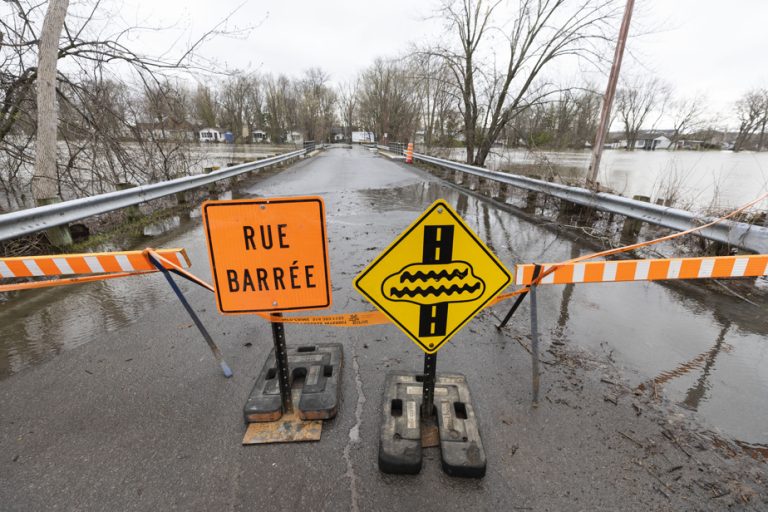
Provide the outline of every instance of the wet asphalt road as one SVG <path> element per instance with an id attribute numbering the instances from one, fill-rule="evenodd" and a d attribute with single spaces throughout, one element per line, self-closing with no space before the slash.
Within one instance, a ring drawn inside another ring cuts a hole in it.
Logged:
<path id="1" fill-rule="evenodd" d="M 605 405 L 599 382 L 559 366 L 544 367 L 542 407 L 530 408 L 528 354 L 515 339 L 528 333 L 527 305 L 515 316 L 510 329 L 501 334 L 492 326 L 505 307 L 484 311 L 439 352 L 438 369 L 468 375 L 488 457 L 488 475 L 482 480 L 460 480 L 442 474 L 438 449 L 426 450 L 422 473 L 411 477 L 383 475 L 377 469 L 376 449 L 384 376 L 388 369 L 421 369 L 422 352 L 392 325 L 352 329 L 288 325 L 286 329 L 288 344 L 342 342 L 345 348 L 339 416 L 325 423 L 320 443 L 242 447 L 242 406 L 271 346 L 270 326 L 254 316 L 220 317 L 210 293 L 186 283 L 180 285 L 222 349 L 236 375 L 224 380 L 195 328 L 157 274 L 115 284 L 86 285 L 78 292 L 55 292 L 57 301 L 80 301 L 83 294 L 131 297 L 144 305 L 120 309 L 123 318 L 103 329 L 88 327 L 85 340 L 77 326 L 99 324 L 98 312 L 86 311 L 54 329 L 58 336 L 79 335 L 77 344 L 62 340 L 59 354 L 0 381 L 0 510 L 511 510 L 644 510 L 718 507 L 693 495 L 672 499 L 657 491 L 658 482 L 643 468 L 633 464 L 633 448 L 615 432 L 651 435 L 658 420 L 636 414 L 631 407 Z M 334 303 L 329 313 L 372 309 L 352 288 L 352 278 L 437 197 L 448 200 L 510 269 L 518 261 L 559 261 L 587 250 L 413 169 L 357 149 L 332 149 L 256 184 L 248 192 L 266 196 L 320 194 L 326 202 Z M 543 340 L 565 342 L 645 367 L 672 368 L 715 345 L 724 327 L 716 319 L 727 318 L 728 344 L 740 335 L 743 346 L 765 337 L 766 327 L 729 303 L 681 295 L 657 285 L 614 285 L 609 288 L 558 288 L 540 293 Z M 210 279 L 201 225 L 155 244 L 187 247 L 196 275 Z M 741 417 L 737 425 L 768 425 L 766 412 L 735 403 Z M 659 337 L 674 338 L 674 357 L 651 350 Z M 665 454 L 671 465 L 680 453 Z"/>

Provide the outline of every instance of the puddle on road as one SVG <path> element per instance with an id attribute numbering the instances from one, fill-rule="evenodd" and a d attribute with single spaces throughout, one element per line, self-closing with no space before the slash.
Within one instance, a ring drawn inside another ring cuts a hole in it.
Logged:
<path id="1" fill-rule="evenodd" d="M 134 322 L 159 304 L 168 300 L 168 285 L 161 279 L 156 279 L 157 275 L 146 275 L 82 284 L 71 287 L 63 287 L 6 294 L 5 301 L 0 301 L 0 380 L 34 365 L 48 360 L 56 354 L 108 335 L 108 333 Z M 196 236 L 195 229 L 200 221 L 190 221 L 175 217 L 151 230 L 152 236 L 132 238 L 116 246 L 100 246 L 97 251 L 110 251 L 168 245 L 187 247 Z M 142 300 L 136 300 L 139 289 Z"/>

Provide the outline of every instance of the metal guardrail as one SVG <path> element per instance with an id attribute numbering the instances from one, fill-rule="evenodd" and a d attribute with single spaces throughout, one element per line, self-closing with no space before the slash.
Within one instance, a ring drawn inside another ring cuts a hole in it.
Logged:
<path id="1" fill-rule="evenodd" d="M 582 188 L 563 185 L 506 173 L 498 172 L 466 164 L 414 153 L 414 159 L 430 164 L 507 184 L 517 188 L 546 194 L 576 204 L 621 215 L 652 224 L 681 231 L 705 224 L 713 218 L 699 216 L 685 210 L 657 205 L 602 192 L 598 193 Z M 698 232 L 702 237 L 754 252 L 764 254 L 768 253 L 768 228 L 742 222 L 724 221 Z"/>
<path id="2" fill-rule="evenodd" d="M 138 204 L 213 183 L 219 180 L 225 179 L 287 161 L 308 153 L 307 148 L 260 160 L 226 168 L 206 174 L 183 177 L 173 180 L 139 186 L 132 188 L 54 204 L 22 210 L 0 215 L 0 241 L 14 238 L 96 215 Z"/>

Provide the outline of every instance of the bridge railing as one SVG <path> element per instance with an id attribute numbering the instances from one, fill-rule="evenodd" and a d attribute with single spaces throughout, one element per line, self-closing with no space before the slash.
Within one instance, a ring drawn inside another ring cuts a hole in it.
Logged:
<path id="1" fill-rule="evenodd" d="M 405 143 L 397 142 L 390 142 L 387 147 L 388 151 L 394 154 L 399 155 L 404 155 L 405 151 L 406 144 Z"/>
<path id="2" fill-rule="evenodd" d="M 193 189 L 246 173 L 289 161 L 306 154 L 312 150 L 302 149 L 256 161 L 225 168 L 211 173 L 184 177 L 168 181 L 138 186 L 133 188 L 18 211 L 0 215 L 0 241 L 14 238 L 57 226 L 68 224 L 82 219 Z"/>
<path id="3" fill-rule="evenodd" d="M 438 158 L 423 154 L 414 153 L 414 159 L 435 166 L 456 171 L 505 184 L 519 189 L 546 194 L 574 204 L 621 215 L 659 226 L 681 231 L 690 229 L 711 222 L 713 218 L 697 215 L 688 211 L 671 207 L 649 203 L 602 192 L 596 192 L 583 188 L 564 185 L 487 169 L 458 162 Z M 747 223 L 726 220 L 709 227 L 697 233 L 699 236 L 760 254 L 768 253 L 768 228 Z"/>

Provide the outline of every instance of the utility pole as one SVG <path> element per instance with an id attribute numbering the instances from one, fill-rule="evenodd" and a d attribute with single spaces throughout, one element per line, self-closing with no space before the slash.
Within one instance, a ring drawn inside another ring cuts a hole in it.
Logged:
<path id="1" fill-rule="evenodd" d="M 586 184 L 589 189 L 597 190 L 597 177 L 604 144 L 606 139 L 609 127 L 611 109 L 614 98 L 623 55 L 630 24 L 631 17 L 634 5 L 634 0 L 627 0 L 616 46 L 615 53 L 607 87 L 603 102 L 600 121 L 593 148 L 591 161 L 586 180 Z"/>

